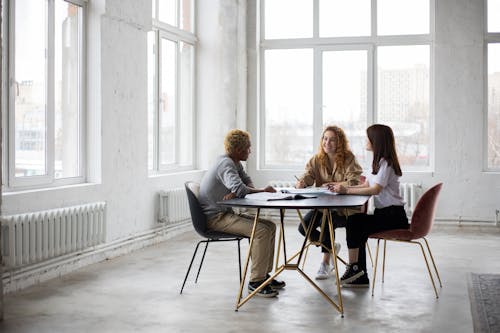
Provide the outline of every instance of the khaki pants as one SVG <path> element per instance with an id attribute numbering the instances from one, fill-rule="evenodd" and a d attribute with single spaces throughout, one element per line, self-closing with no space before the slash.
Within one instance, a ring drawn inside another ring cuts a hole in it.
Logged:
<path id="1" fill-rule="evenodd" d="M 260 281 L 266 279 L 268 273 L 272 271 L 274 254 L 276 226 L 271 220 L 259 219 L 256 228 L 251 254 L 251 267 L 250 282 Z M 254 217 L 246 214 L 221 213 L 216 216 L 207 222 L 208 229 L 249 237 L 250 237 L 253 225 Z"/>

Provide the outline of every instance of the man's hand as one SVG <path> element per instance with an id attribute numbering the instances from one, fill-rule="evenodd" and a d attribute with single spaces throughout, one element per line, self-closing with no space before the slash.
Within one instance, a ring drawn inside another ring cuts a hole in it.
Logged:
<path id="1" fill-rule="evenodd" d="M 236 198 L 236 194 L 231 192 L 232 193 L 226 194 L 223 198 L 223 200 L 228 200 Z"/>
<path id="2" fill-rule="evenodd" d="M 263 191 L 266 192 L 274 193 L 276 192 L 276 188 L 275 190 L 272 186 L 268 186 L 266 187 L 265 187 Z"/>

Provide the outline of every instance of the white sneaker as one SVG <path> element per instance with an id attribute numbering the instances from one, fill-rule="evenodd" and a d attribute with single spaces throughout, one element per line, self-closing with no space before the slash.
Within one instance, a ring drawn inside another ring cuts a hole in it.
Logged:
<path id="1" fill-rule="evenodd" d="M 315 279 L 320 280 L 328 279 L 330 274 L 330 266 L 322 262 L 316 275 Z"/>

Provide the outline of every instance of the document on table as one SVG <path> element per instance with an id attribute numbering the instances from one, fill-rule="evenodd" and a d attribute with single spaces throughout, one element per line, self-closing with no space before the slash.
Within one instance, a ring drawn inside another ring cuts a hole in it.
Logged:
<path id="1" fill-rule="evenodd" d="M 273 193 L 267 192 L 260 192 L 256 193 L 247 194 L 244 198 L 248 199 L 265 201 L 284 200 L 295 200 L 312 198 L 316 198 L 316 196 L 314 195 L 295 193 L 289 193 L 277 192 Z"/>
<path id="2" fill-rule="evenodd" d="M 324 194 L 335 195 L 338 193 L 332 192 L 327 188 L 325 187 L 315 187 L 299 188 L 295 188 L 291 187 L 289 188 L 283 188 L 279 190 L 281 192 L 287 194 L 285 193 L 296 194 Z"/>

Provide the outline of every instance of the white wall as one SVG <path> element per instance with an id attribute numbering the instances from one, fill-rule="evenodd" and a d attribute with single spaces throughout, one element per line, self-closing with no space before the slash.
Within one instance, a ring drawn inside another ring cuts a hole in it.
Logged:
<path id="1" fill-rule="evenodd" d="M 500 209 L 500 173 L 492 173 L 484 172 L 483 152 L 484 144 L 485 95 L 484 78 L 484 12 L 483 1 L 455 0 L 436 0 L 436 37 L 434 47 L 435 80 L 434 107 L 434 127 L 435 158 L 434 173 L 405 173 L 401 181 L 421 183 L 425 189 L 438 182 L 445 182 L 438 207 L 437 215 L 440 219 L 487 221 L 495 220 L 495 211 Z M 249 69 L 248 74 L 249 80 L 248 111 L 249 127 L 253 134 L 257 132 L 257 77 L 255 35 L 255 8 L 256 0 L 248 0 L 248 41 Z M 293 180 L 293 174 L 303 170 L 286 170 L 277 172 L 270 170 L 258 170 L 255 155 L 249 161 L 249 171 L 254 177 L 255 183 L 261 185 L 276 179 Z"/>
<path id="2" fill-rule="evenodd" d="M 198 1 L 198 21 L 197 33 L 199 38 L 198 53 L 198 76 L 197 97 L 196 101 L 199 119 L 198 126 L 198 148 L 199 166 L 204 169 L 208 168 L 218 155 L 223 153 L 223 139 L 226 132 L 233 128 L 246 128 L 246 47 L 245 41 L 246 29 L 245 20 L 246 8 L 245 1 L 223 0 L 212 0 L 208 1 Z"/>

